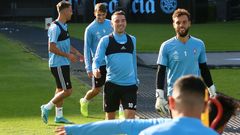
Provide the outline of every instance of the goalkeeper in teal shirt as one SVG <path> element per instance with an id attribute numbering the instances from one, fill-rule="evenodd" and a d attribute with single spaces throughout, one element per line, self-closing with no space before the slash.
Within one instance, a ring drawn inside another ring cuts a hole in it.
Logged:
<path id="1" fill-rule="evenodd" d="M 161 45 L 157 62 L 158 67 L 157 71 L 156 80 L 156 101 L 155 108 L 159 111 L 161 115 L 169 115 L 168 103 L 164 96 L 165 80 L 165 76 L 167 76 L 167 95 L 171 97 L 174 82 L 180 77 L 186 75 L 194 75 L 199 77 L 201 76 L 207 86 L 209 91 L 210 97 L 216 96 L 216 89 L 213 83 L 211 75 L 207 65 L 207 61 L 206 57 L 205 46 L 203 42 L 199 39 L 188 34 L 191 24 L 190 18 L 191 20 L 190 14 L 187 10 L 183 9 L 177 9 L 172 16 L 173 24 L 176 34 L 176 36 L 166 41 Z"/>

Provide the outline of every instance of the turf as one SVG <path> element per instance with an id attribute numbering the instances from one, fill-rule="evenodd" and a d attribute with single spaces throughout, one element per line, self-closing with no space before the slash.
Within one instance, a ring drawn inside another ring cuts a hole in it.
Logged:
<path id="1" fill-rule="evenodd" d="M 208 51 L 240 51 L 239 41 L 240 29 L 240 21 L 231 21 L 227 22 L 216 22 L 200 24 L 192 24 L 190 30 L 190 34 L 201 39 L 205 42 L 207 52 Z M 160 47 L 161 43 L 175 35 L 175 32 L 171 24 L 153 24 L 133 23 L 128 23 L 126 31 L 130 34 L 134 35 L 137 39 L 137 46 L 138 52 L 158 52 Z M 84 39 L 84 30 L 88 24 L 84 23 L 69 23 L 69 31 L 71 36 L 80 39 Z M 40 27 L 44 27 L 44 23 L 34 23 L 28 22 L 27 25 Z"/>
<path id="2" fill-rule="evenodd" d="M 217 89 L 217 91 L 221 92 L 227 95 L 235 98 L 236 99 L 240 100 L 240 87 L 239 82 L 240 78 L 239 73 L 240 75 L 240 69 L 214 69 L 210 71 L 215 85 Z"/>
<path id="3" fill-rule="evenodd" d="M 13 134 L 20 134 L 29 135 L 38 134 L 36 135 L 54 134 L 54 130 L 57 125 L 53 122 L 54 120 L 55 110 L 53 109 L 50 114 L 49 123 L 48 125 L 43 124 L 40 117 L 40 105 L 46 103 L 50 100 L 54 93 L 55 85 L 54 80 L 48 69 L 48 65 L 47 61 L 43 60 L 29 52 L 23 48 L 24 45 L 18 42 L 12 41 L 1 35 L 0 36 L 0 85 L 0 122 L 1 120 L 0 129 L 0 135 Z M 74 91 L 71 97 L 67 98 L 64 105 L 64 115 L 68 118 L 76 123 L 84 123 L 92 121 L 102 120 L 104 118 L 104 114 L 102 110 L 102 96 L 97 96 L 94 100 L 90 105 L 90 118 L 86 118 L 82 117 L 79 113 L 79 98 L 83 96 L 90 87 L 82 83 L 76 78 L 72 77 L 72 80 Z"/>

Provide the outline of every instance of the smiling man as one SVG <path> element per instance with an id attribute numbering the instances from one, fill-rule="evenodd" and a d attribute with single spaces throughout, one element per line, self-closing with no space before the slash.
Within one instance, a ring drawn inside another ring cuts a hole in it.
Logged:
<path id="1" fill-rule="evenodd" d="M 93 63 L 93 73 L 96 79 L 102 76 L 100 69 L 101 64 L 104 59 L 106 62 L 106 68 L 107 72 L 106 77 L 106 81 L 104 89 L 104 109 L 106 113 L 105 119 L 115 119 L 115 114 L 116 110 L 118 110 L 120 102 L 122 103 L 124 111 L 125 118 L 135 118 L 135 114 L 137 98 L 137 91 L 138 87 L 137 86 L 138 82 L 137 75 L 136 50 L 136 40 L 134 36 L 128 35 L 125 31 L 127 23 L 124 11 L 116 11 L 111 17 L 111 23 L 114 31 L 109 35 L 102 38 L 99 43 Z"/>
<path id="2" fill-rule="evenodd" d="M 158 67 L 157 71 L 156 82 L 156 98 L 157 96 L 155 107 L 161 114 L 165 115 L 169 115 L 168 102 L 164 98 L 164 90 L 163 92 L 165 81 L 165 76 L 167 72 L 167 95 L 170 96 L 172 95 L 173 87 L 174 82 L 179 78 L 183 76 L 188 75 L 201 76 L 208 87 L 209 92 L 211 97 L 214 97 L 216 94 L 216 89 L 213 83 L 211 75 L 207 65 L 207 60 L 206 56 L 205 45 L 203 41 L 189 34 L 189 30 L 191 25 L 191 18 L 190 14 L 187 10 L 183 9 L 177 9 L 172 16 L 173 23 L 173 27 L 177 35 L 161 44 L 157 63 Z"/>

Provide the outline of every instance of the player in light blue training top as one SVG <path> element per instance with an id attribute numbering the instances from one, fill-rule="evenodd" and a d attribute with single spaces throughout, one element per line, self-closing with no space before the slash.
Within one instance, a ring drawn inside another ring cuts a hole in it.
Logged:
<path id="1" fill-rule="evenodd" d="M 95 19 L 92 23 L 88 25 L 85 31 L 84 40 L 84 54 L 85 66 L 88 76 L 88 77 L 92 79 L 92 86 L 91 90 L 88 91 L 84 97 L 80 99 L 80 110 L 83 116 L 87 117 L 88 115 L 88 106 L 89 100 L 90 100 L 94 97 L 101 91 L 102 87 L 105 83 L 106 75 L 106 64 L 103 60 L 100 66 L 100 70 L 102 75 L 100 78 L 96 78 L 93 76 L 92 69 L 92 65 L 93 59 L 95 55 L 98 44 L 100 40 L 103 36 L 108 35 L 113 31 L 110 20 L 106 19 L 107 13 L 107 9 L 106 4 L 102 3 L 99 3 L 95 5 L 95 9 L 94 14 L 96 18 Z"/>
<path id="2" fill-rule="evenodd" d="M 62 106 L 65 98 L 71 95 L 72 91 L 72 87 L 70 77 L 70 60 L 71 62 L 75 62 L 79 59 L 76 57 L 80 57 L 80 61 L 83 61 L 83 56 L 80 52 L 70 45 L 70 37 L 67 28 L 67 24 L 65 23 L 71 19 L 72 12 L 72 8 L 70 3 L 68 2 L 62 1 L 57 4 L 58 16 L 57 20 L 52 23 L 48 31 L 48 35 L 49 65 L 51 72 L 55 79 L 57 87 L 56 88 L 55 94 L 54 96 L 48 103 L 41 106 L 41 115 L 43 122 L 47 124 L 48 122 L 48 115 L 50 110 L 55 106 L 56 108 L 56 113 L 55 122 L 58 123 L 72 123 L 63 117 L 63 108 Z"/>
<path id="3" fill-rule="evenodd" d="M 199 39 L 192 36 L 188 34 L 189 29 L 191 25 L 190 14 L 187 10 L 183 9 L 177 9 L 172 16 L 173 24 L 176 34 L 176 36 L 166 41 L 161 45 L 157 62 L 158 67 L 157 71 L 156 84 L 156 96 L 157 98 L 155 106 L 156 109 L 162 113 L 159 114 L 168 115 L 169 111 L 168 107 L 167 102 L 164 98 L 165 78 L 167 72 L 167 95 L 171 97 L 174 82 L 180 77 L 186 75 L 190 75 L 201 76 L 208 87 L 209 92 L 211 97 L 214 97 L 216 94 L 216 89 L 213 83 L 212 78 L 210 72 L 206 63 L 207 61 L 206 57 L 205 46 L 203 42 Z"/>
<path id="4" fill-rule="evenodd" d="M 102 61 L 106 60 L 106 68 L 107 70 L 106 81 L 104 89 L 104 109 L 106 113 L 106 119 L 115 119 L 115 112 L 118 108 L 121 100 L 121 104 L 122 103 L 126 118 L 135 118 L 136 103 L 137 97 L 136 93 L 138 88 L 137 86 L 138 82 L 137 75 L 136 49 L 136 39 L 132 36 L 125 33 L 126 23 L 125 13 L 122 11 L 117 11 L 112 15 L 111 20 L 114 32 L 107 36 L 105 36 L 100 40 L 93 63 L 93 73 L 96 78 L 100 78 L 101 76 L 100 68 Z"/>
<path id="5" fill-rule="evenodd" d="M 144 134 L 152 133 L 154 131 L 162 131 L 160 132 L 171 130 L 173 134 L 177 134 L 182 135 L 183 133 L 187 133 L 191 134 L 197 132 L 208 135 L 217 134 L 213 130 L 206 127 L 202 124 L 200 119 L 201 113 L 205 106 L 204 99 L 204 94 L 206 87 L 204 83 L 203 83 L 201 79 L 193 76 L 188 76 L 183 78 L 179 79 L 175 85 L 173 94 L 170 98 L 170 108 L 173 114 L 173 119 L 168 118 L 150 119 L 136 119 L 132 120 L 128 119 L 124 120 L 107 120 L 96 122 L 78 125 L 70 125 L 62 127 L 58 127 L 56 131 L 57 131 L 58 135 L 62 135 L 65 133 L 68 135 L 86 134 L 91 135 L 109 135 L 118 134 L 137 135 L 143 130 L 149 127 L 158 125 L 162 127 L 159 130 L 158 127 L 155 127 L 142 132 Z M 227 114 L 231 114 L 226 117 L 220 120 L 221 122 L 217 125 L 219 126 L 216 130 L 224 128 L 224 126 L 234 113 L 236 109 L 236 104 L 235 106 L 230 99 L 225 100 L 220 102 L 226 106 L 223 111 Z M 210 116 L 216 117 L 216 109 L 212 105 L 210 109 L 215 111 L 210 111 Z M 210 121 L 210 125 L 213 120 Z M 175 130 L 176 127 L 177 133 Z"/>

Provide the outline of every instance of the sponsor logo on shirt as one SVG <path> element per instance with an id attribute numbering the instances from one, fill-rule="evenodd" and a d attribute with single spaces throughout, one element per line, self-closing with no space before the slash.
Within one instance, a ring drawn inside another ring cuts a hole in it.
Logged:
<path id="1" fill-rule="evenodd" d="M 126 50 L 126 48 L 127 47 L 123 46 L 122 45 L 121 50 Z"/>
<path id="2" fill-rule="evenodd" d="M 96 37 L 97 37 L 99 41 L 101 38 L 102 37 L 100 32 L 98 30 L 96 33 Z"/>
<path id="3" fill-rule="evenodd" d="M 197 52 L 197 49 L 195 47 L 193 51 L 194 53 L 195 56 Z"/>

